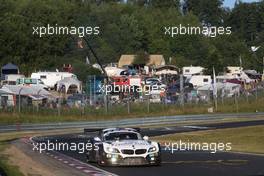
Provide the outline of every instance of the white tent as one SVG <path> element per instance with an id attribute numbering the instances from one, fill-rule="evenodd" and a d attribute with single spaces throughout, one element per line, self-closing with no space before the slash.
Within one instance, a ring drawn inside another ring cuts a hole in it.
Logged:
<path id="1" fill-rule="evenodd" d="M 41 87 L 33 86 L 35 87 L 30 86 L 16 85 L 4 85 L 0 90 L 0 100 L 1 98 L 0 106 L 15 106 L 16 104 L 16 99 L 15 97 L 20 95 L 24 97 L 28 97 L 32 99 L 33 101 L 47 99 L 51 99 L 52 97 L 52 95 L 47 91 Z M 28 102 L 25 103 L 28 104 Z"/>
<path id="2" fill-rule="evenodd" d="M 230 97 L 234 95 L 234 94 L 238 94 L 241 88 L 241 85 L 227 82 L 226 83 L 222 83 L 218 82 L 216 84 L 217 91 L 220 92 L 221 92 L 222 96 L 225 96 Z M 213 87 L 212 84 L 208 84 L 210 85 L 206 85 L 198 88 L 197 89 L 198 94 L 207 94 L 207 91 L 213 91 Z"/>
<path id="3" fill-rule="evenodd" d="M 8 92 L 8 94 L 21 95 L 50 95 L 50 93 L 41 87 L 35 87 L 37 86 L 31 87 L 31 86 L 15 85 L 4 85 L 0 90 L 2 92 Z"/>
<path id="4" fill-rule="evenodd" d="M 68 91 L 72 86 L 76 88 L 76 92 L 80 93 L 81 91 L 81 81 L 79 81 L 79 80 L 75 78 L 68 77 L 63 79 L 62 80 L 57 82 L 57 91 L 59 91 L 63 89 L 65 89 L 65 93 L 68 93 Z"/>
<path id="5" fill-rule="evenodd" d="M 0 95 L 5 94 L 13 94 L 13 92 L 8 89 L 9 88 L 3 87 L 0 89 Z"/>

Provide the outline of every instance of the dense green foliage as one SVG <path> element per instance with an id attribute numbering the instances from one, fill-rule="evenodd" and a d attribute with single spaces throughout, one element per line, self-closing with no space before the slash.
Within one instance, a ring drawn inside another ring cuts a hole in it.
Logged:
<path id="1" fill-rule="evenodd" d="M 170 0 L 166 1 L 160 0 L 129 0 L 125 3 L 121 3 L 117 0 L 55 0 L 0 0 L 0 65 L 10 62 L 17 63 L 23 73 L 28 74 L 36 70 L 51 70 L 56 68 L 60 68 L 63 63 L 70 63 L 75 66 L 74 70 L 83 80 L 86 74 L 96 73 L 91 68 L 84 65 L 87 54 L 94 64 L 95 60 L 89 50 L 85 47 L 81 49 L 77 47 L 76 37 L 65 35 L 53 35 L 40 37 L 32 34 L 34 26 L 48 26 L 46 24 L 64 26 L 100 26 L 100 35 L 96 36 L 89 36 L 88 40 L 103 63 L 117 62 L 121 54 L 134 54 L 141 51 L 145 51 L 150 54 L 163 54 L 167 59 L 172 56 L 172 63 L 180 67 L 184 65 L 200 65 L 208 68 L 209 71 L 214 66 L 217 72 L 222 71 L 226 65 L 239 65 L 239 56 L 241 55 L 244 68 L 262 70 L 262 58 L 264 55 L 264 1 L 249 4 L 237 2 L 233 10 L 222 8 L 222 0 L 186 0 L 182 3 L 178 0 Z M 184 35 L 172 38 L 168 36 L 164 35 L 164 26 L 178 26 L 179 24 L 192 26 L 211 25 L 232 27 L 232 35 L 224 35 L 212 38 L 201 35 Z M 255 54 L 250 51 L 250 46 L 261 46 L 262 46 Z"/>

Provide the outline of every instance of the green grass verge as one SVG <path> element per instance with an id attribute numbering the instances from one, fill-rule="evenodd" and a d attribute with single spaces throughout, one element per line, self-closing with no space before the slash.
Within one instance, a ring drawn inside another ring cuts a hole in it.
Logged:
<path id="1" fill-rule="evenodd" d="M 193 132 L 181 133 L 170 135 L 168 135 L 152 138 L 159 141 L 171 141 L 169 142 L 176 141 L 195 142 L 204 143 L 202 142 L 213 143 L 232 143 L 232 148 L 231 152 L 234 151 L 242 152 L 257 153 L 264 153 L 264 124 L 259 126 L 232 128 L 226 129 L 210 130 L 197 132 Z"/>

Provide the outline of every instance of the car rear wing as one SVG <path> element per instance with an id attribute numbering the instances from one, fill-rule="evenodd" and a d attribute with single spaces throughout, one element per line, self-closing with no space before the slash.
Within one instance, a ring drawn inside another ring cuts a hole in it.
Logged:
<path id="1" fill-rule="evenodd" d="M 107 130 L 112 131 L 116 131 L 124 129 L 123 130 L 135 131 L 139 133 L 140 133 L 140 128 L 136 127 L 137 128 L 130 127 L 127 127 L 123 128 L 84 128 L 84 133 L 100 132 L 109 131 Z"/>
<path id="2" fill-rule="evenodd" d="M 103 130 L 103 128 L 84 128 L 84 133 L 90 133 L 95 132 L 99 132 Z"/>

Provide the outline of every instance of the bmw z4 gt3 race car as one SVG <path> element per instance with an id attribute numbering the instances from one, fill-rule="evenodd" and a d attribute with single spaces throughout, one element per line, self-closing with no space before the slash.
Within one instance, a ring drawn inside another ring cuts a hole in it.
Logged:
<path id="1" fill-rule="evenodd" d="M 149 141 L 147 136 L 142 137 L 138 129 L 130 128 L 110 128 L 104 129 L 99 131 L 99 136 L 92 138 L 89 142 L 94 146 L 93 149 L 87 152 L 87 162 L 96 162 L 100 165 L 105 166 L 126 166 L 149 165 L 160 165 L 161 161 L 161 149 L 159 143 L 151 141 Z"/>

